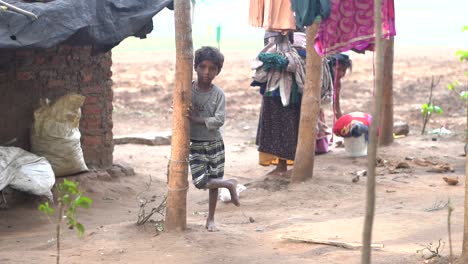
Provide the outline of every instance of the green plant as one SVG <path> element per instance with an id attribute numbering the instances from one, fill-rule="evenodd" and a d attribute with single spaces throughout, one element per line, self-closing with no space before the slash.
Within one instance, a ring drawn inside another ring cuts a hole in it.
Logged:
<path id="1" fill-rule="evenodd" d="M 434 87 L 435 87 L 439 84 L 440 80 L 440 77 L 437 82 L 438 83 L 434 83 L 434 77 L 432 77 L 430 89 L 430 93 L 429 97 L 428 102 L 421 105 L 421 110 L 423 121 L 423 125 L 421 133 L 422 136 L 425 132 L 426 126 L 430 118 L 433 113 L 439 114 L 443 114 L 443 109 L 440 107 L 434 104 L 432 99 L 433 91 Z"/>
<path id="2" fill-rule="evenodd" d="M 56 240 L 57 250 L 56 263 L 60 264 L 60 247 L 61 229 L 64 217 L 66 219 L 66 223 L 69 229 L 75 229 L 80 237 L 85 233 L 85 229 L 83 225 L 76 220 L 76 213 L 78 208 L 88 208 L 92 204 L 92 200 L 89 197 L 83 196 L 78 187 L 79 183 L 78 182 L 70 181 L 65 179 L 62 183 L 58 184 L 56 188 L 58 193 L 57 197 L 58 209 L 56 221 Z M 38 209 L 48 216 L 53 215 L 57 211 L 46 202 L 39 205 Z"/>

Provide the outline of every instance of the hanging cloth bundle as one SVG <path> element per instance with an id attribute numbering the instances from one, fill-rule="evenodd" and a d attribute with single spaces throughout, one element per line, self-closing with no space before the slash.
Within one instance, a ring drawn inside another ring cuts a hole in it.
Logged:
<path id="1" fill-rule="evenodd" d="M 324 19 L 328 18 L 330 14 L 331 7 L 330 0 L 291 0 L 292 7 L 295 14 L 296 23 L 297 27 L 301 28 L 312 25 L 312 24 L 317 16 L 321 16 L 323 20 Z"/>

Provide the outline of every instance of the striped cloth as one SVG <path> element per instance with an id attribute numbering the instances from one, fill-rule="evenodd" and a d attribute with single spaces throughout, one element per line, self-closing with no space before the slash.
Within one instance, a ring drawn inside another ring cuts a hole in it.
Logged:
<path id="1" fill-rule="evenodd" d="M 192 140 L 190 147 L 190 152 L 189 159 L 190 167 L 192 175 L 192 181 L 195 186 L 199 189 L 205 189 L 207 183 L 209 179 L 216 178 L 221 179 L 224 175 L 224 169 L 225 155 L 224 144 L 223 140 L 211 141 L 196 141 Z"/>

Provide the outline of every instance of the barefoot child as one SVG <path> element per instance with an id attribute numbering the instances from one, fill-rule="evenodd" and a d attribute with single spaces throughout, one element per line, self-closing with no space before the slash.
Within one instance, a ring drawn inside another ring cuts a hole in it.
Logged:
<path id="1" fill-rule="evenodd" d="M 220 73 L 224 61 L 224 57 L 219 50 L 213 47 L 202 47 L 195 52 L 195 56 L 194 67 L 197 74 L 197 80 L 192 83 L 192 106 L 189 114 L 190 124 L 191 139 L 189 161 L 194 185 L 199 189 L 209 189 L 209 211 L 206 223 L 206 229 L 211 232 L 218 231 L 214 223 L 214 217 L 218 196 L 218 189 L 224 187 L 230 191 L 232 204 L 239 206 L 240 204 L 237 196 L 236 187 L 237 183 L 234 179 L 228 180 L 223 180 L 225 155 L 223 139 L 219 128 L 224 124 L 225 114 L 225 98 L 223 90 L 212 83 L 213 79 Z"/>

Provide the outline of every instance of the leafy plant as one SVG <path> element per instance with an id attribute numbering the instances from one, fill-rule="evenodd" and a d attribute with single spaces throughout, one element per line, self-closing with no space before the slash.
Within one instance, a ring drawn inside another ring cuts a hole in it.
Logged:
<path id="1" fill-rule="evenodd" d="M 423 125 L 421 133 L 422 136 L 425 132 L 426 126 L 433 113 L 439 114 L 443 114 L 443 110 L 440 106 L 434 105 L 432 97 L 433 93 L 433 89 L 437 86 L 440 81 L 440 77 L 437 82 L 438 83 L 434 83 L 434 77 L 432 77 L 430 89 L 430 93 L 429 97 L 428 102 L 421 105 L 421 110 L 423 121 Z"/>
<path id="2" fill-rule="evenodd" d="M 56 221 L 56 240 L 57 250 L 56 263 L 60 264 L 60 247 L 61 229 L 64 217 L 66 219 L 66 223 L 69 229 L 75 229 L 80 237 L 86 232 L 84 227 L 76 218 L 76 213 L 78 208 L 89 208 L 93 201 L 88 197 L 84 196 L 78 188 L 79 183 L 77 182 L 71 181 L 64 179 L 63 183 L 57 185 L 58 196 L 57 200 L 58 204 L 58 209 Z M 38 209 L 48 216 L 53 215 L 57 211 L 46 202 L 39 205 Z"/>

